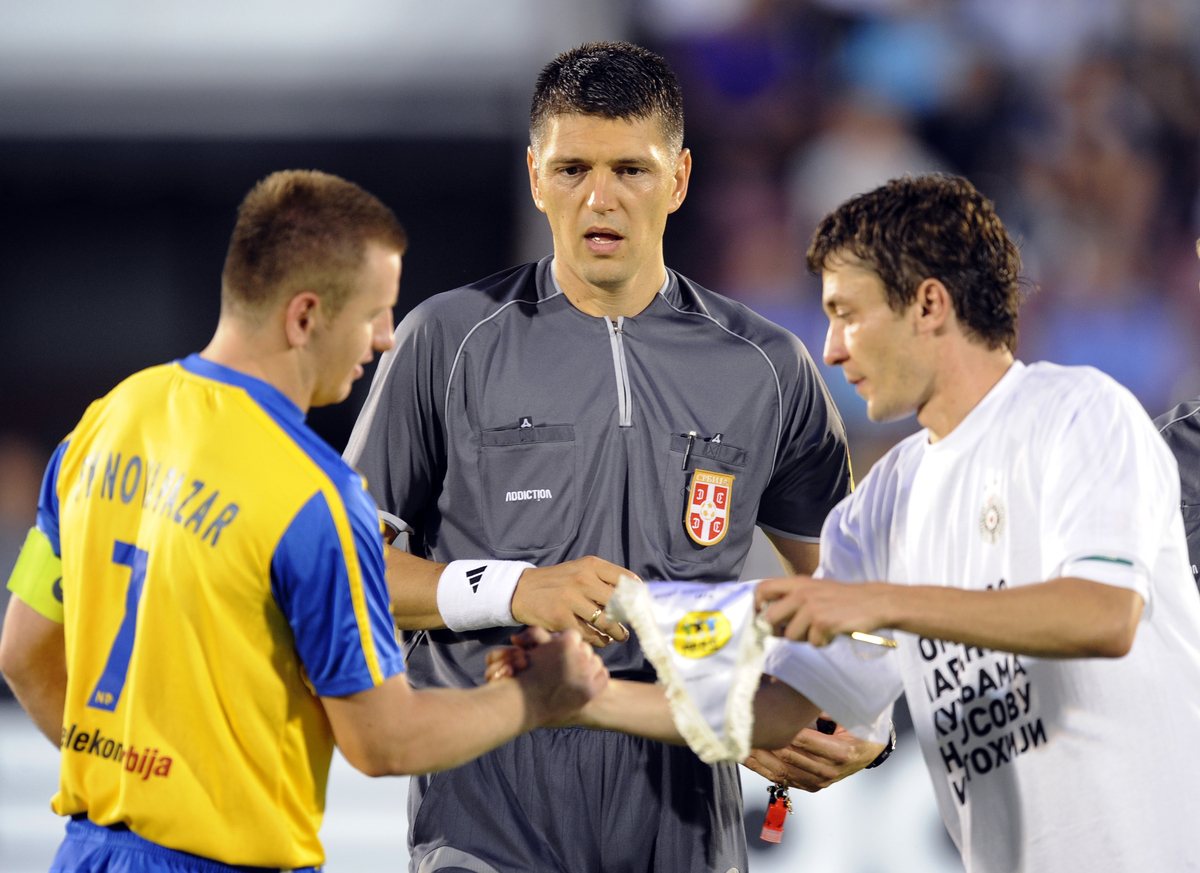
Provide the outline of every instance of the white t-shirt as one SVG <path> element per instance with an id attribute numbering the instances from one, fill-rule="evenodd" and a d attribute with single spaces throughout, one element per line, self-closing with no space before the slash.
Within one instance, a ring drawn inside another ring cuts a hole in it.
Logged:
<path id="1" fill-rule="evenodd" d="M 821 535 L 821 575 L 839 580 L 929 584 L 973 590 L 1026 585 L 1060 577 L 1079 577 L 1136 590 L 1146 603 L 1131 652 L 1121 659 L 1039 659 L 931 640 L 896 631 L 898 648 L 883 657 L 841 637 L 825 650 L 792 643 L 774 650 L 766 668 L 848 725 L 867 726 L 903 686 L 944 820 L 971 873 L 1010 871 L 1200 871 L 1200 598 L 1189 573 L 1176 462 L 1132 394 L 1093 368 L 1017 363 L 954 431 L 932 445 L 925 430 L 897 445 L 828 517 Z"/>

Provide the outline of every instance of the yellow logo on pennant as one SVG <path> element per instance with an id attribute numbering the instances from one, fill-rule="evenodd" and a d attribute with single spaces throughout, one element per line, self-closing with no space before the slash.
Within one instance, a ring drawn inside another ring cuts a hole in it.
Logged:
<path id="1" fill-rule="evenodd" d="M 684 522 L 690 537 L 700 546 L 710 546 L 720 541 L 726 533 L 729 521 L 729 510 L 734 476 L 696 469 L 690 487 Z"/>
<path id="2" fill-rule="evenodd" d="M 674 637 L 674 647 L 682 656 L 690 658 L 704 658 L 721 649 L 732 637 L 732 628 L 727 618 L 721 612 L 690 612 L 683 617 L 676 626 Z"/>

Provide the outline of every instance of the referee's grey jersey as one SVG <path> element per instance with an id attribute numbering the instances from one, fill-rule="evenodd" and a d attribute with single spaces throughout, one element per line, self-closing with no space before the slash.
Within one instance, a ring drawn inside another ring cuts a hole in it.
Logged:
<path id="1" fill-rule="evenodd" d="M 786 537 L 817 543 L 826 513 L 851 490 L 844 426 L 807 351 L 793 335 L 750 311 L 673 273 L 643 313 L 613 321 L 579 312 L 556 286 L 548 258 L 431 298 L 412 311 L 397 328 L 395 347 L 383 356 L 345 456 L 365 477 L 386 521 L 411 532 L 411 551 L 437 561 L 480 558 L 521 559 L 544 567 L 592 554 L 631 570 L 645 579 L 723 581 L 737 578 L 756 525 Z M 408 677 L 417 685 L 471 686 L 482 683 L 486 649 L 507 643 L 511 628 L 462 633 L 447 630 L 404 633 Z M 689 487 L 697 469 L 732 478 L 724 534 L 713 545 L 699 546 L 684 526 Z M 634 639 L 600 651 L 609 668 L 617 677 L 652 680 L 654 672 Z"/>
<path id="2" fill-rule="evenodd" d="M 1185 525 L 1191 570 L 1196 583 L 1200 587 L 1200 400 L 1181 404 L 1155 420 L 1155 424 L 1176 458 L 1180 472 L 1182 512 Z"/>

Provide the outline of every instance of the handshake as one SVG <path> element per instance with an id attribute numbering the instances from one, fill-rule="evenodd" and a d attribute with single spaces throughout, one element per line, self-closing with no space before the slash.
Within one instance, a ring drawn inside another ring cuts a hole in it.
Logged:
<path id="1" fill-rule="evenodd" d="M 489 683 L 510 679 L 520 684 L 526 704 L 526 720 L 528 725 L 542 727 L 575 723 L 584 707 L 604 691 L 609 681 L 609 674 L 594 648 L 584 640 L 578 631 L 570 629 L 553 634 L 539 627 L 531 627 L 512 638 L 513 646 L 493 650 L 487 654 L 487 676 Z"/>

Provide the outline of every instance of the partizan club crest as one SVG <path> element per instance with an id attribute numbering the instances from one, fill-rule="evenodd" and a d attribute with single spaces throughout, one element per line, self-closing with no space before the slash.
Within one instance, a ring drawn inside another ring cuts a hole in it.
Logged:
<path id="1" fill-rule="evenodd" d="M 729 521 L 729 507 L 734 476 L 715 473 L 698 469 L 693 473 L 684 520 L 690 538 L 701 546 L 710 546 L 720 541 L 726 533 Z"/>
<path id="2" fill-rule="evenodd" d="M 993 545 L 998 543 L 1004 531 L 1006 520 L 1006 514 L 1004 504 L 999 495 L 993 492 L 988 494 L 981 512 L 979 523 L 980 532 L 984 541 Z"/>

